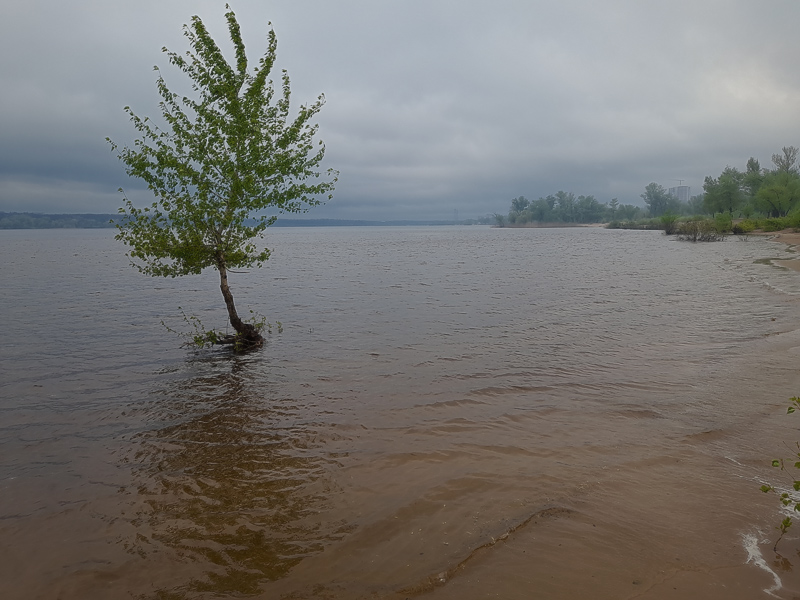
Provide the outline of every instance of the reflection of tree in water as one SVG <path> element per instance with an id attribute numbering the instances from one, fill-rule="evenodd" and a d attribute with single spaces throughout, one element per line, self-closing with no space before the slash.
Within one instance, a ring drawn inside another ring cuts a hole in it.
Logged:
<path id="1" fill-rule="evenodd" d="M 326 456 L 315 448 L 315 426 L 301 421 L 298 406 L 291 401 L 271 399 L 268 388 L 245 358 L 227 356 L 223 361 L 201 365 L 216 373 L 174 383 L 156 400 L 148 417 L 160 423 L 157 428 L 137 434 L 134 440 L 140 444 L 135 456 L 134 476 L 143 508 L 136 517 L 137 540 L 129 549 L 143 556 L 168 547 L 180 557 L 202 565 L 204 576 L 159 593 L 160 598 L 184 598 L 186 593 L 257 595 L 263 582 L 281 578 L 304 557 L 321 550 L 325 542 L 341 535 L 333 525 L 313 521 L 330 491 L 325 483 Z"/>

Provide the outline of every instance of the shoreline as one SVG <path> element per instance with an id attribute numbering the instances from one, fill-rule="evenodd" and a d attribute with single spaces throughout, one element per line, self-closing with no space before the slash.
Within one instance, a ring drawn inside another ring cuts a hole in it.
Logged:
<path id="1" fill-rule="evenodd" d="M 791 251 L 795 247 L 800 246 L 800 232 L 788 230 L 784 230 L 776 232 L 760 232 L 754 233 L 754 235 L 765 236 L 770 240 L 786 244 Z M 800 273 L 800 255 L 798 258 L 781 260 L 775 260 L 771 261 L 774 265 L 790 269 Z"/>

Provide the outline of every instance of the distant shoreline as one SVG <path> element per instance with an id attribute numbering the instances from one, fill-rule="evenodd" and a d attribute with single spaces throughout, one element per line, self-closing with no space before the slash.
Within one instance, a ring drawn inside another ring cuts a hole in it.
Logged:
<path id="1" fill-rule="evenodd" d="M 515 223 L 507 223 L 503 225 L 493 225 L 493 227 L 498 228 L 512 229 L 515 228 L 605 228 L 609 223 L 587 223 L 565 222 L 558 221 L 556 222 L 549 222 L 529 221 L 521 224 Z"/>
<path id="2" fill-rule="evenodd" d="M 115 214 L 90 213 L 72 214 L 53 214 L 18 212 L 0 212 L 0 230 L 39 229 L 90 229 L 113 228 L 112 219 L 119 219 L 119 215 Z M 390 220 L 386 221 L 372 220 L 342 219 L 293 219 L 279 218 L 272 227 L 312 227 L 395 226 L 438 226 L 461 225 L 489 225 L 478 220 L 451 221 L 441 220 Z"/>

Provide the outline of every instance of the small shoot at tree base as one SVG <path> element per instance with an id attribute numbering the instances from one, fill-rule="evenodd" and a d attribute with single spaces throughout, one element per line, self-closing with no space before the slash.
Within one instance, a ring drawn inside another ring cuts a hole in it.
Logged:
<path id="1" fill-rule="evenodd" d="M 760 488 L 762 492 L 767 493 L 771 492 L 778 493 L 781 505 L 786 508 L 790 507 L 795 512 L 800 512 L 800 502 L 797 494 L 793 494 L 789 491 L 785 491 L 781 492 L 773 486 L 768 484 L 764 484 Z M 773 549 L 776 553 L 778 544 L 793 524 L 793 516 L 785 516 L 776 528 L 780 532 Z M 787 414 L 791 414 L 800 409 L 800 397 L 792 397 L 789 401 L 791 403 L 787 410 Z M 787 469 L 787 461 L 781 458 L 772 460 L 772 467 L 778 468 L 784 473 Z M 800 442 L 795 442 L 795 460 L 792 466 L 796 469 L 800 469 Z M 792 480 L 791 485 L 791 489 L 795 492 L 800 492 L 800 480 Z"/>
<path id="2" fill-rule="evenodd" d="M 236 60 L 230 64 L 197 15 L 183 29 L 192 49 L 181 55 L 163 48 L 171 63 L 189 77 L 196 97 L 191 98 L 171 92 L 159 71 L 157 81 L 163 127 L 133 113 L 129 106 L 125 109 L 140 136 L 130 148 L 107 139 L 130 175 L 143 180 L 156 199 L 149 207 L 138 208 L 124 195 L 116 239 L 129 246 L 128 255 L 133 265 L 145 275 L 173 277 L 199 273 L 210 266 L 219 272 L 221 291 L 235 336 L 218 340 L 240 350 L 259 347 L 264 343 L 258 323 L 247 322 L 239 317 L 227 278 L 231 269 L 259 267 L 270 257 L 270 251 L 256 243 L 280 213 L 301 213 L 331 197 L 339 173 L 331 169 L 319 171 L 326 150 L 323 142 L 316 140 L 317 126 L 311 121 L 325 103 L 321 94 L 313 104 L 300 106 L 295 116 L 290 116 L 290 80 L 285 70 L 281 72 L 281 83 L 277 91 L 269 76 L 276 59 L 277 40 L 273 29 L 268 33 L 268 49 L 256 66 L 250 69 L 236 16 L 227 5 L 226 21 Z"/>
<path id="3" fill-rule="evenodd" d="M 213 329 L 207 330 L 198 317 L 186 314 L 182 307 L 178 307 L 183 321 L 191 330 L 190 332 L 176 330 L 171 327 L 162 319 L 161 323 L 166 330 L 179 336 L 186 340 L 183 345 L 200 349 L 217 345 L 229 345 L 236 351 L 251 350 L 253 346 L 236 334 L 231 334 Z M 273 324 L 269 322 L 267 318 L 250 310 L 251 315 L 247 322 L 255 327 L 258 332 L 262 334 L 265 330 L 271 335 L 273 331 Z M 274 326 L 278 333 L 283 333 L 283 325 L 280 321 L 276 321 Z"/>

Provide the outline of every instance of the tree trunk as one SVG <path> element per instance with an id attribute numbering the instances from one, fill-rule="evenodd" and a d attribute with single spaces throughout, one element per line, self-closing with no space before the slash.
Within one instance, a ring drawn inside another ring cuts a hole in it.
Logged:
<path id="1" fill-rule="evenodd" d="M 224 260 L 220 258 L 217 262 L 217 266 L 220 274 L 220 287 L 227 309 L 230 323 L 236 332 L 236 335 L 230 340 L 223 340 L 223 343 L 232 343 L 237 350 L 244 350 L 259 347 L 263 344 L 263 338 L 256 327 L 251 324 L 245 323 L 239 317 L 235 307 L 233 296 L 228 286 L 227 271 Z"/>

